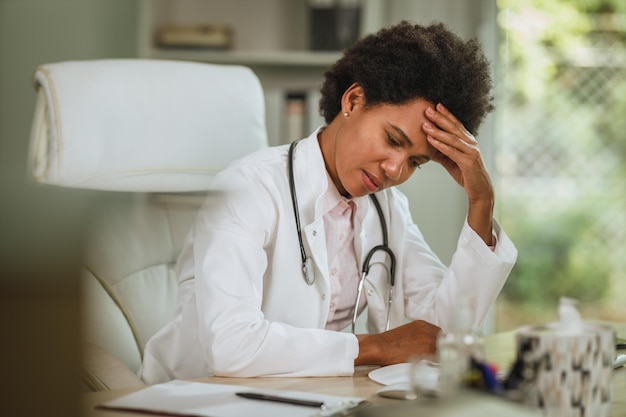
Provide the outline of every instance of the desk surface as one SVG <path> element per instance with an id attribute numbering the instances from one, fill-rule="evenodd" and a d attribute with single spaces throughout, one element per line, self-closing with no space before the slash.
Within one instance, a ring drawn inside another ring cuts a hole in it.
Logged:
<path id="1" fill-rule="evenodd" d="M 367 374 L 376 367 L 358 367 L 352 377 L 282 378 L 229 378 L 217 377 L 203 378 L 195 381 L 225 384 L 243 385 L 255 387 L 311 392 L 334 395 L 363 397 L 376 404 L 394 404 L 402 401 L 379 397 L 375 392 L 382 386 L 368 378 Z M 99 404 L 141 389 L 141 387 L 119 390 L 105 391 L 83 394 L 83 415 L 87 417 L 137 417 L 138 413 L 111 411 L 94 408 Z M 515 353 L 515 332 L 506 332 L 488 336 L 485 342 L 487 359 L 504 369 L 510 366 Z M 610 417 L 626 417 L 626 367 L 614 371 L 614 381 L 613 400 Z M 610 323 L 621 337 L 626 337 L 626 323 Z"/>

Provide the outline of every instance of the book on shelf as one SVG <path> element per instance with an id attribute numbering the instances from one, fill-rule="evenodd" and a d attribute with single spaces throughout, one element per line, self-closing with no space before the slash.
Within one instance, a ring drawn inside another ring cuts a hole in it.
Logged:
<path id="1" fill-rule="evenodd" d="M 314 90 L 294 91 L 288 91 L 281 89 L 270 89 L 265 91 L 266 119 L 269 146 L 273 146 L 290 143 L 295 140 L 307 137 L 318 127 L 325 124 L 323 119 L 319 114 L 319 100 L 320 96 L 319 92 Z"/>
<path id="2" fill-rule="evenodd" d="M 193 24 L 164 25 L 158 28 L 155 34 L 155 46 L 162 48 L 190 48 L 214 50 L 226 50 L 231 48 L 232 44 L 232 30 L 230 26 L 225 25 Z"/>
<path id="3" fill-rule="evenodd" d="M 306 97 L 304 93 L 297 92 L 299 93 L 288 93 L 286 97 L 285 110 L 285 124 L 286 128 L 285 133 L 285 140 L 289 143 L 302 138 L 306 136 L 306 128 L 305 124 L 306 110 Z"/>

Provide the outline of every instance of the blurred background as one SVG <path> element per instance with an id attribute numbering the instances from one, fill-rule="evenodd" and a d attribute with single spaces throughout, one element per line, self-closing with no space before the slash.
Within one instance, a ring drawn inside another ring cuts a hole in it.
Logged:
<path id="1" fill-rule="evenodd" d="M 272 144 L 285 143 L 305 135 L 321 122 L 316 110 L 317 91 L 325 68 L 340 56 L 340 49 L 361 35 L 404 19 L 419 23 L 443 21 L 462 37 L 478 37 L 492 63 L 497 110 L 487 120 L 477 135 L 497 190 L 497 218 L 519 249 L 519 260 L 486 324 L 486 331 L 510 330 L 524 324 L 556 320 L 556 306 L 561 295 L 577 298 L 584 317 L 622 321 L 626 318 L 626 237 L 626 4 L 621 0 L 325 0 L 0 0 L 0 321 L 2 332 L 0 353 L 4 373 L 0 389 L 3 415 L 80 416 L 77 374 L 79 363 L 80 289 L 78 285 L 80 254 L 91 212 L 112 194 L 38 186 L 28 178 L 27 153 L 35 96 L 31 80 L 34 69 L 41 63 L 86 59 L 133 58 L 183 59 L 248 65 L 259 75 L 266 94 L 268 132 Z M 467 206 L 462 192 L 439 167 L 429 164 L 402 187 L 410 199 L 414 217 L 437 254 L 446 262 L 451 258 Z"/>
<path id="2" fill-rule="evenodd" d="M 496 87 L 498 106 L 496 117 L 495 151 L 499 218 L 520 251 L 518 262 L 498 303 L 497 321 L 499 330 L 513 328 L 521 324 L 556 319 L 555 301 L 562 295 L 578 299 L 583 317 L 622 321 L 626 319 L 626 153 L 626 2 L 615 0 L 498 0 L 498 26 L 500 35 Z"/>
<path id="3" fill-rule="evenodd" d="M 75 59 L 133 57 L 137 55 L 137 32 L 138 2 L 123 0 L 0 0 L 0 356 L 0 414 L 8 416 L 80 416 L 78 380 L 80 305 L 78 282 L 80 251 L 91 211 L 107 196 L 83 191 L 40 186 L 31 181 L 27 168 L 27 152 L 36 96 L 32 81 L 33 70 L 41 63 Z"/>

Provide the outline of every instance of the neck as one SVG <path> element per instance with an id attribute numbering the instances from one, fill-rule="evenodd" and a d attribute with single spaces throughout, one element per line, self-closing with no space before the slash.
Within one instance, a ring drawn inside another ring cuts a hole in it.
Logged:
<path id="1" fill-rule="evenodd" d="M 336 125 L 336 119 L 326 127 L 319 131 L 317 137 L 318 141 L 324 161 L 326 169 L 335 186 L 341 195 L 347 198 L 351 198 L 350 194 L 343 188 L 338 176 L 336 166 L 336 153 L 335 155 L 336 147 L 336 137 L 339 130 Z"/>

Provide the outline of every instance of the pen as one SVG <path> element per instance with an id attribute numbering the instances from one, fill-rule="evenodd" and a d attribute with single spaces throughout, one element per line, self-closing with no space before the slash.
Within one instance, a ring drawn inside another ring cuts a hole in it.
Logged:
<path id="1" fill-rule="evenodd" d="M 237 392 L 236 395 L 244 398 L 285 403 L 295 405 L 306 406 L 320 408 L 324 406 L 324 402 L 306 400 L 291 398 L 259 393 L 245 392 Z"/>

